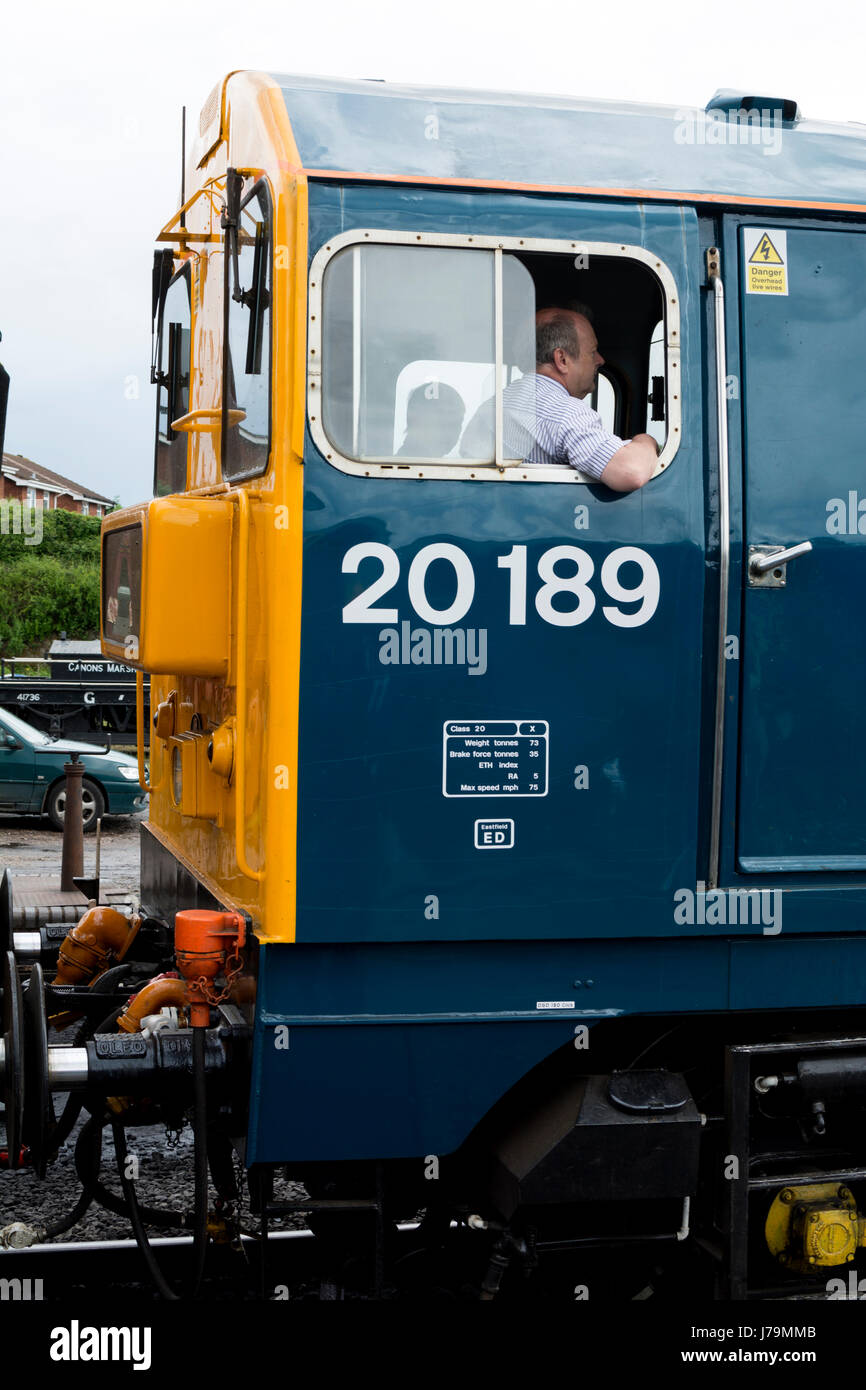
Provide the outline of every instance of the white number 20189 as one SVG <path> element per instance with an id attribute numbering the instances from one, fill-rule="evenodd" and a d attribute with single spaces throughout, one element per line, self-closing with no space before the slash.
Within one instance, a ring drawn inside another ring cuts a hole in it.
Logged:
<path id="1" fill-rule="evenodd" d="M 425 622 L 445 625 L 459 623 L 469 611 L 475 594 L 475 577 L 471 561 L 461 548 L 444 542 L 424 546 L 413 559 L 409 572 L 409 599 L 416 614 Z M 590 584 L 596 570 L 590 553 L 573 545 L 559 545 L 544 551 L 537 561 L 537 577 L 542 581 L 533 599 L 540 618 L 552 625 L 562 627 L 577 626 L 592 616 L 598 600 Z M 633 546 L 620 546 L 609 553 L 601 564 L 600 587 L 614 603 L 601 605 L 604 617 L 613 625 L 624 628 L 638 627 L 648 622 L 656 611 L 660 594 L 660 579 L 656 563 L 646 551 Z M 400 576 L 400 562 L 393 548 L 373 541 L 352 546 L 343 557 L 342 573 L 358 573 L 364 559 L 378 560 L 382 572 L 343 608 L 344 623 L 397 623 L 398 609 L 371 606 L 393 589 Z M 527 546 L 515 544 L 509 553 L 498 558 L 498 567 L 509 572 L 509 624 L 525 625 L 527 610 Z M 427 568 L 437 560 L 451 564 L 455 580 L 455 596 L 446 609 L 435 609 L 429 602 L 426 590 Z M 628 588 L 619 578 L 622 567 L 632 562 L 641 571 L 638 583 Z M 625 611 L 615 604 L 640 604 L 634 611 Z M 554 596 L 560 596 L 561 607 L 554 604 Z"/>

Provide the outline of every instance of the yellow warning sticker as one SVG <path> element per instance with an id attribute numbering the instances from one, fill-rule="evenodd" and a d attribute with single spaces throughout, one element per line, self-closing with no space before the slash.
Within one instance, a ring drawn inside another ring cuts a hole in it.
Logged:
<path id="1" fill-rule="evenodd" d="M 787 238 L 786 231 L 777 229 L 743 228 L 746 275 L 746 292 L 788 295 Z"/>

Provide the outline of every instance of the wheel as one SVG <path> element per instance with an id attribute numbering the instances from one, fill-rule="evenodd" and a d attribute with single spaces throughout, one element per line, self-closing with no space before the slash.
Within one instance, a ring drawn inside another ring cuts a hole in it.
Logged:
<path id="1" fill-rule="evenodd" d="M 105 798 L 99 787 L 85 776 L 82 780 L 82 802 L 83 828 L 85 833 L 94 831 L 97 820 L 101 818 L 105 810 Z M 66 796 L 65 780 L 56 784 L 49 793 L 45 809 L 48 816 L 55 828 L 63 830 Z"/>
<path id="2" fill-rule="evenodd" d="M 5 1129 L 9 1169 L 18 1168 L 21 1143 L 21 1123 L 25 1095 L 24 1068 L 23 1000 L 14 953 L 6 952 L 3 959 L 2 1029 L 5 1054 L 3 1097 L 5 1106 Z"/>
<path id="3" fill-rule="evenodd" d="M 23 1143 L 30 1149 L 31 1159 L 40 1180 L 44 1179 L 51 1150 L 50 1138 L 55 1119 L 49 1076 L 47 1024 L 44 990 L 44 980 L 41 965 L 37 963 L 31 968 L 27 989 L 23 993 L 23 1010 L 25 1035 L 24 1052 L 24 1101 L 21 1126 Z"/>

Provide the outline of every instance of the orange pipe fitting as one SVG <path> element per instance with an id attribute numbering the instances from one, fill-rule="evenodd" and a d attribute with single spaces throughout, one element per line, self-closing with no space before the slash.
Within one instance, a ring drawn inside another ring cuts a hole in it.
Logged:
<path id="1" fill-rule="evenodd" d="M 140 1031 L 142 1019 L 166 1006 L 185 1007 L 189 1002 L 186 981 L 175 976 L 161 975 L 150 981 L 129 1001 L 123 1014 L 118 1018 L 117 1025 L 118 1029 L 130 1033 Z"/>
<path id="2" fill-rule="evenodd" d="M 225 967 L 230 946 L 237 952 L 245 943 L 245 920 L 239 913 L 194 909 L 179 912 L 175 916 L 175 954 L 177 967 L 189 984 L 190 1022 L 193 1027 L 207 1027 L 210 1019 L 210 999 L 212 983 Z"/>
<path id="3" fill-rule="evenodd" d="M 137 916 L 129 919 L 115 909 L 107 906 L 96 906 L 89 909 L 67 934 L 60 948 L 55 983 L 73 985 L 88 984 L 104 972 L 113 964 L 123 960 L 141 925 L 141 918 Z"/>

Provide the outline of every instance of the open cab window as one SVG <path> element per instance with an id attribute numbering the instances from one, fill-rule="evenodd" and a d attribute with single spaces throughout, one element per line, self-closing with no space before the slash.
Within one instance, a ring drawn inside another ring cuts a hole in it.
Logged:
<path id="1" fill-rule="evenodd" d="M 231 414 L 222 467 L 223 478 L 234 481 L 261 475 L 268 467 L 271 436 L 272 242 L 272 209 L 267 186 L 259 181 L 241 201 L 238 222 L 236 270 L 232 265 L 224 385 Z"/>
<path id="2" fill-rule="evenodd" d="M 670 385 L 679 364 L 679 320 L 674 282 L 666 267 L 642 247 L 495 239 L 370 232 L 350 232 L 332 241 L 315 256 L 310 279 L 309 419 L 312 436 L 326 458 L 344 471 L 375 476 L 510 478 L 575 482 L 586 480 L 571 467 L 540 462 L 535 445 L 535 393 L 523 379 L 535 374 L 535 315 L 544 307 L 588 308 L 606 364 L 587 403 L 600 413 L 605 429 L 625 439 L 646 430 L 661 444 L 660 470 L 671 462 L 679 440 L 680 390 Z"/>
<path id="3" fill-rule="evenodd" d="M 174 430 L 173 423 L 189 412 L 191 320 L 190 311 L 190 271 L 185 266 L 169 283 L 161 308 L 157 334 L 157 359 L 155 377 L 157 388 L 157 410 L 154 485 L 154 496 L 161 496 L 184 491 L 187 479 L 188 432 Z"/>

